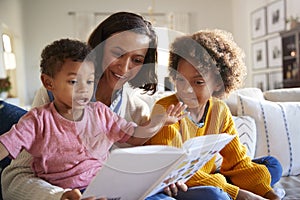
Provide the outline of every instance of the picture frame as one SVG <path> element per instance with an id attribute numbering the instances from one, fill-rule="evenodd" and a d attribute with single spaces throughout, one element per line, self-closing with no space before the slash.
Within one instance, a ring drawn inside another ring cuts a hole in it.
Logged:
<path id="1" fill-rule="evenodd" d="M 253 69 L 260 69 L 267 68 L 267 45 L 265 39 L 264 41 L 258 42 L 253 44 L 252 47 L 252 55 Z"/>
<path id="2" fill-rule="evenodd" d="M 278 89 L 283 87 L 283 75 L 281 71 L 277 72 L 270 72 L 269 75 L 268 80 L 269 84 L 269 88 L 268 88 L 269 90 L 274 89 Z"/>
<path id="3" fill-rule="evenodd" d="M 261 89 L 263 91 L 269 90 L 268 89 L 268 81 L 267 77 L 268 78 L 266 73 L 261 73 L 259 74 L 254 74 L 253 77 L 253 87 L 255 87 Z"/>
<path id="4" fill-rule="evenodd" d="M 251 13 L 251 31 L 253 40 L 255 38 L 261 37 L 265 35 L 266 35 L 267 31 L 266 18 L 266 8 L 264 7 L 261 8 L 256 10 Z"/>
<path id="5" fill-rule="evenodd" d="M 275 2 L 268 5 L 267 8 L 267 30 L 268 34 L 285 30 L 286 26 L 286 11 L 285 0 L 278 0 L 280 1 L 275 1 Z"/>
<path id="6" fill-rule="evenodd" d="M 273 67 L 281 67 L 282 65 L 282 40 L 280 36 L 276 36 L 276 37 L 271 38 L 267 40 L 268 56 L 268 67 L 272 68 Z"/>

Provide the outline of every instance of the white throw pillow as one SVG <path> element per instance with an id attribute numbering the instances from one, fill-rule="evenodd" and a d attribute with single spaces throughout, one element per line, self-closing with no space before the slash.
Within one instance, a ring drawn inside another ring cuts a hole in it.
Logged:
<path id="1" fill-rule="evenodd" d="M 257 136 L 256 131 L 256 127 L 255 122 L 253 118 L 249 116 L 242 116 L 236 117 L 238 116 L 233 116 L 233 118 L 237 132 L 238 132 L 241 143 L 245 145 L 247 149 L 247 155 L 251 157 L 251 159 L 253 159 L 255 154 L 256 140 Z M 222 158 L 220 154 L 218 154 L 216 159 L 216 163 L 218 170 L 220 167 L 222 162 Z"/>
<path id="2" fill-rule="evenodd" d="M 246 115 L 254 117 L 257 129 L 257 144 L 255 156 L 257 158 L 262 156 L 271 155 L 278 159 L 281 163 L 283 168 L 283 176 L 296 175 L 300 174 L 300 125 L 300 102 L 273 102 L 265 100 L 259 100 L 243 96 L 239 96 L 238 115 Z"/>

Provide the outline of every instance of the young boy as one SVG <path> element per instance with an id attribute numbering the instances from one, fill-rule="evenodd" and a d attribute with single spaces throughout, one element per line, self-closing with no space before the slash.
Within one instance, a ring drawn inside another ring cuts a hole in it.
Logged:
<path id="1" fill-rule="evenodd" d="M 266 199 L 279 200 L 271 186 L 279 180 L 282 171 L 281 166 L 275 158 L 271 157 L 266 157 L 257 161 L 261 163 L 265 161 L 269 163 L 272 173 L 270 174 L 266 166 L 254 163 L 246 154 L 246 148 L 241 144 L 230 112 L 227 106 L 219 98 L 225 96 L 242 84 L 246 69 L 243 59 L 244 55 L 242 51 L 233 40 L 231 34 L 220 30 L 208 30 L 197 32 L 191 35 L 181 37 L 175 40 L 171 46 L 170 61 L 170 76 L 174 81 L 176 89 L 176 94 L 161 99 L 156 104 L 166 107 L 181 101 L 188 106 L 187 110 L 190 114 L 186 117 L 171 125 L 163 127 L 158 134 L 146 142 L 146 144 L 162 144 L 180 147 L 188 138 L 210 134 L 226 133 L 235 135 L 234 139 L 219 152 L 223 158 L 220 174 L 216 171 L 215 158 L 211 160 L 192 177 L 186 183 L 189 187 L 187 192 L 179 192 L 176 199 L 209 199 Z"/>
<path id="2" fill-rule="evenodd" d="M 132 122 L 127 122 L 112 111 L 105 105 L 100 102 L 89 102 L 93 94 L 94 87 L 95 71 L 93 61 L 93 54 L 88 46 L 81 42 L 75 40 L 65 39 L 61 39 L 45 47 L 41 55 L 41 79 L 44 86 L 47 90 L 51 91 L 54 97 L 54 101 L 41 107 L 34 108 L 21 118 L 18 124 L 14 125 L 10 131 L 0 137 L 0 160 L 9 155 L 14 158 L 20 153 L 23 148 L 33 155 L 33 161 L 32 166 L 34 171 L 37 176 L 46 180 L 52 184 L 65 188 L 70 188 L 85 189 L 107 158 L 110 148 L 114 142 L 126 142 L 133 145 L 141 145 L 159 129 L 166 120 L 169 114 L 174 119 L 173 114 L 177 116 L 176 111 L 180 112 L 181 105 L 177 106 L 173 106 L 168 110 L 155 113 L 147 125 L 143 126 L 138 126 Z"/>

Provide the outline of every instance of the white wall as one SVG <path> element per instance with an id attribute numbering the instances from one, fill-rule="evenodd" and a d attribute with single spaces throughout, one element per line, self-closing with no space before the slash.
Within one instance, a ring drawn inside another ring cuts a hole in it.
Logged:
<path id="1" fill-rule="evenodd" d="M 19 0 L 0 0 L 0 36 L 3 33 L 8 33 L 14 37 L 12 45 L 14 51 L 17 56 L 16 57 L 17 70 L 12 74 L 17 77 L 17 81 L 13 82 L 13 86 L 17 86 L 18 89 L 16 89 L 15 94 L 17 94 L 21 100 L 21 101 L 26 102 L 26 97 L 27 91 L 25 90 L 26 86 L 26 76 L 23 75 L 25 70 L 24 65 L 23 37 L 22 16 L 22 12 L 21 5 Z"/>
<path id="2" fill-rule="evenodd" d="M 68 15 L 69 11 L 98 12 L 112 12 L 124 10 L 142 13 L 147 13 L 150 5 L 154 6 L 154 12 L 186 12 L 190 13 L 190 26 L 191 32 L 206 28 L 219 28 L 232 32 L 236 41 L 245 51 L 249 77 L 251 77 L 251 58 L 250 15 L 252 11 L 273 1 L 274 0 L 169 0 L 156 0 L 154 5 L 152 5 L 153 1 L 131 0 L 50 0 L 0 0 L 0 23 L 4 23 L 9 24 L 9 28 L 14 32 L 17 46 L 18 66 L 17 72 L 18 88 L 18 94 L 22 104 L 31 104 L 36 90 L 41 86 L 39 78 L 40 74 L 39 69 L 40 54 L 45 45 L 57 39 L 65 37 L 73 37 L 73 25 L 72 16 Z M 287 0 L 287 13 L 299 13 L 300 0 Z M 251 86 L 251 78 L 246 79 L 246 86 Z"/>
<path id="3" fill-rule="evenodd" d="M 73 37 L 73 29 L 72 16 L 68 15 L 68 12 L 73 11 L 102 12 L 112 12 L 124 10 L 142 13 L 147 13 L 152 1 L 130 0 L 112 0 L 108 1 L 100 0 L 88 0 L 84 1 L 80 0 L 20 0 L 22 5 L 23 17 L 24 36 L 26 76 L 26 87 L 23 87 L 27 94 L 25 104 L 31 104 L 35 92 L 41 85 L 39 78 L 39 64 L 40 54 L 45 45 L 56 39 L 64 37 Z M 159 0 L 154 6 L 154 12 L 189 12 L 191 15 L 191 19 L 190 23 L 192 32 L 203 28 L 222 28 L 232 32 L 232 19 L 228 20 L 231 15 L 231 0 L 188 0 L 189 4 L 180 0 Z"/>

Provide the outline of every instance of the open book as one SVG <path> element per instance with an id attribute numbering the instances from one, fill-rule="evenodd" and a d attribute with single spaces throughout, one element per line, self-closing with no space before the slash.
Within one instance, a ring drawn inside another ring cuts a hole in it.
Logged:
<path id="1" fill-rule="evenodd" d="M 116 149 L 112 151 L 107 161 L 102 168 L 94 178 L 83 194 L 83 198 L 94 196 L 98 198 L 105 197 L 109 200 L 143 200 L 147 197 L 157 193 L 172 183 L 178 182 L 179 180 L 185 182 L 228 143 L 235 137 L 231 135 L 225 134 L 214 134 L 192 138 L 188 140 L 184 143 L 182 148 L 160 145 L 153 145 Z"/>

